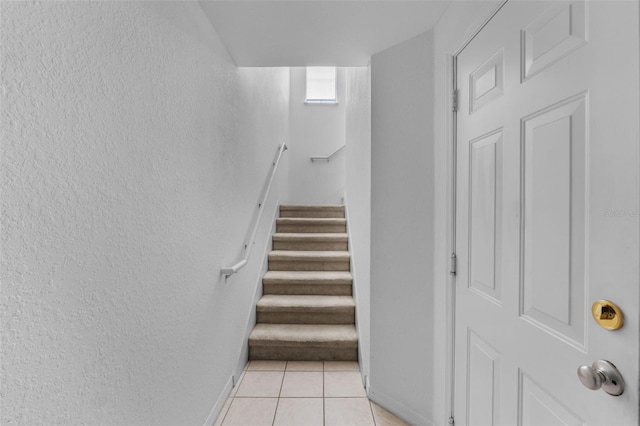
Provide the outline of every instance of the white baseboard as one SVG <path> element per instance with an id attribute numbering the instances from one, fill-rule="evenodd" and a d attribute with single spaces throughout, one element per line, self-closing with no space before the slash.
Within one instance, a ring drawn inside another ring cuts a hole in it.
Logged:
<path id="1" fill-rule="evenodd" d="M 378 392 L 371 386 L 369 393 L 369 399 L 382 407 L 415 426 L 434 426 L 433 422 L 395 399 L 383 393 Z"/>
<path id="2" fill-rule="evenodd" d="M 233 387 L 233 379 L 234 378 L 230 377 L 223 389 L 218 399 L 212 408 L 203 426 L 213 426 L 221 411 L 227 399 L 230 394 Z"/>
<path id="3" fill-rule="evenodd" d="M 358 335 L 358 360 L 360 367 L 360 371 L 365 388 L 366 391 L 368 391 L 367 377 L 369 373 L 368 369 L 362 369 L 364 356 L 369 356 L 369 354 L 363 354 L 363 348 L 361 344 L 360 333 L 360 323 L 359 316 L 357 286 L 359 282 L 357 279 L 357 272 L 355 267 L 354 254 L 352 248 L 353 241 L 351 233 L 349 213 L 346 194 L 344 191 L 342 195 L 342 200 L 345 210 L 345 217 L 347 224 L 346 229 L 347 233 L 348 249 L 350 256 L 350 269 L 352 276 L 352 296 L 356 304 L 355 313 L 355 324 Z"/>
<path id="4" fill-rule="evenodd" d="M 352 295 L 356 304 L 355 315 L 355 324 L 358 335 L 358 360 L 360 367 L 360 371 L 366 392 L 369 392 L 370 358 L 370 346 L 366 347 L 362 345 L 361 328 L 365 326 L 360 316 L 358 290 L 360 283 L 358 279 L 357 270 L 355 260 L 357 255 L 353 249 L 353 244 L 354 240 L 351 231 L 350 211 L 346 191 L 342 196 L 342 201 L 345 208 L 345 217 L 347 222 L 348 248 L 350 255 L 350 268 L 353 280 L 352 287 Z M 365 325 L 371 326 L 370 323 Z"/>

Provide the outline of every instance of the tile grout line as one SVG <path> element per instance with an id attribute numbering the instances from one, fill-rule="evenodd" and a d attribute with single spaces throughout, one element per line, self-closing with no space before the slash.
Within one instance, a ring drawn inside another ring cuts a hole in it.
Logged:
<path id="1" fill-rule="evenodd" d="M 377 425 L 377 423 L 375 415 L 373 411 L 372 403 L 371 400 L 368 399 L 368 396 L 367 399 L 371 413 L 374 425 L 375 426 Z"/>
<path id="2" fill-rule="evenodd" d="M 322 398 L 322 402 L 323 410 L 322 408 L 323 420 L 323 426 L 327 425 L 326 424 L 326 416 L 325 409 L 326 411 L 325 394 L 325 389 L 324 370 L 324 360 L 322 363 L 322 381 L 323 385 Z"/>
<path id="3" fill-rule="evenodd" d="M 278 410 L 281 395 L 285 377 L 287 369 L 288 361 L 285 361 L 285 365 L 284 366 L 282 379 L 277 399 L 276 408 L 274 411 L 272 425 L 273 426 L 275 425 L 275 421 Z"/>

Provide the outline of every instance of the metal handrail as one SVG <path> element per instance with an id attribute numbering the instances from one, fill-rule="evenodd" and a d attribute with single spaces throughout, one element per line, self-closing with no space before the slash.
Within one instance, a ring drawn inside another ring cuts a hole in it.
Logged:
<path id="1" fill-rule="evenodd" d="M 262 199 L 258 205 L 258 215 L 255 222 L 249 243 L 244 246 L 246 252 L 243 258 L 235 264 L 229 267 L 223 267 L 221 270 L 221 275 L 225 275 L 225 281 L 230 276 L 236 273 L 245 266 L 247 265 L 252 248 L 255 244 L 256 236 L 261 218 L 263 214 L 267 198 L 270 192 L 273 181 L 283 152 L 289 148 L 283 143 L 279 148 L 278 154 L 276 159 L 272 164 L 273 169 L 272 169 L 268 184 Z"/>
<path id="2" fill-rule="evenodd" d="M 346 145 L 343 145 L 331 154 L 329 156 L 323 157 L 310 157 L 312 163 L 313 162 L 316 160 L 326 160 L 328 163 L 332 157 L 340 151 L 346 147 Z"/>

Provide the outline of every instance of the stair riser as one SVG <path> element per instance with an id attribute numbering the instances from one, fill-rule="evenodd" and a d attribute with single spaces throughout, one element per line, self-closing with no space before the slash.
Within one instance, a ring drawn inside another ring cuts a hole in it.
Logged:
<path id="1" fill-rule="evenodd" d="M 249 360 L 273 360 L 296 361 L 358 361 L 358 351 L 357 347 L 339 348 L 328 346 L 309 346 L 303 347 L 297 346 L 293 347 L 287 346 L 255 346 L 250 343 L 249 350 Z"/>
<path id="2" fill-rule="evenodd" d="M 342 224 L 276 224 L 276 232 L 281 233 L 346 233 L 346 225 Z"/>
<path id="3" fill-rule="evenodd" d="M 328 242 L 306 241 L 273 241 L 273 250 L 282 250 L 305 251 L 348 251 L 348 246 L 347 242 Z"/>
<path id="4" fill-rule="evenodd" d="M 257 323 L 282 324 L 355 324 L 355 314 L 354 309 L 349 309 L 344 312 L 257 312 Z"/>
<path id="5" fill-rule="evenodd" d="M 277 283 L 271 284 L 267 283 L 263 283 L 263 294 L 290 295 L 334 295 L 338 296 L 345 295 L 349 296 L 352 295 L 352 289 L 351 284 L 346 285 L 342 284 L 305 284 L 299 283 L 285 284 Z"/>
<path id="6" fill-rule="evenodd" d="M 350 263 L 343 261 L 287 261 L 269 260 L 269 270 L 274 271 L 350 271 Z"/>
<path id="7" fill-rule="evenodd" d="M 344 211 L 332 210 L 281 210 L 279 217 L 284 218 L 345 218 Z"/>

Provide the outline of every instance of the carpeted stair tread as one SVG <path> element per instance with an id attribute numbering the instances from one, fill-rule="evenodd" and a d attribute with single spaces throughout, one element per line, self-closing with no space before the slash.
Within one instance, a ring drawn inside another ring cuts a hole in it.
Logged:
<path id="1" fill-rule="evenodd" d="M 348 235 L 345 233 L 324 233 L 315 232 L 311 233 L 277 233 L 273 235 L 273 250 L 315 251 L 343 251 L 348 249 Z"/>
<path id="2" fill-rule="evenodd" d="M 268 255 L 268 269 L 272 271 L 350 271 L 350 256 L 348 251 L 315 251 L 308 250 L 304 251 L 274 250 Z"/>
<path id="3" fill-rule="evenodd" d="M 268 284 L 287 284 L 293 282 L 320 284 L 340 284 L 351 285 L 353 280 L 351 272 L 347 271 L 267 271 L 263 278 L 263 283 Z"/>
<path id="4" fill-rule="evenodd" d="M 309 210 L 313 211 L 320 210 L 325 210 L 344 211 L 344 205 L 280 205 L 280 212 L 284 211 L 293 210 L 297 211 L 300 210 Z"/>
<path id="5" fill-rule="evenodd" d="M 342 233 L 346 232 L 346 218 L 328 218 L 306 217 L 281 217 L 276 220 L 276 233 Z"/>
<path id="6" fill-rule="evenodd" d="M 282 218 L 286 217 L 329 218 L 345 218 L 345 209 L 343 205 L 321 205 L 317 206 L 313 205 L 284 205 L 280 207 L 280 217 Z"/>
<path id="7" fill-rule="evenodd" d="M 353 298 L 350 296 L 310 295 L 265 295 L 257 302 L 257 310 L 264 312 L 282 311 L 293 312 L 305 312 L 309 310 L 320 310 L 329 312 L 334 311 L 342 311 L 346 310 L 351 311 L 356 307 Z"/>
<path id="8" fill-rule="evenodd" d="M 310 262 L 337 261 L 349 261 L 350 255 L 348 251 L 296 251 L 274 250 L 269 253 L 269 260 L 295 261 Z"/>
<path id="9" fill-rule="evenodd" d="M 352 274 L 348 271 L 284 271 L 268 271 L 263 278 L 263 294 L 300 295 L 339 295 L 352 296 Z"/>
<path id="10" fill-rule="evenodd" d="M 316 295 L 264 295 L 258 302 L 256 307 L 257 317 L 257 323 L 280 324 L 353 324 L 355 319 L 355 304 L 352 296 Z"/>
<path id="11" fill-rule="evenodd" d="M 275 233 L 273 236 L 273 241 L 333 241 L 346 242 L 348 239 L 348 235 L 345 233 Z"/>
<path id="12" fill-rule="evenodd" d="M 357 333 L 354 325 L 312 324 L 257 324 L 250 335 L 249 340 L 249 346 L 257 346 L 313 346 L 352 347 L 357 349 L 358 341 Z"/>
<path id="13" fill-rule="evenodd" d="M 277 225 L 317 225 L 321 226 L 325 225 L 346 225 L 346 218 L 302 218 L 298 217 L 284 218 L 276 218 Z"/>

